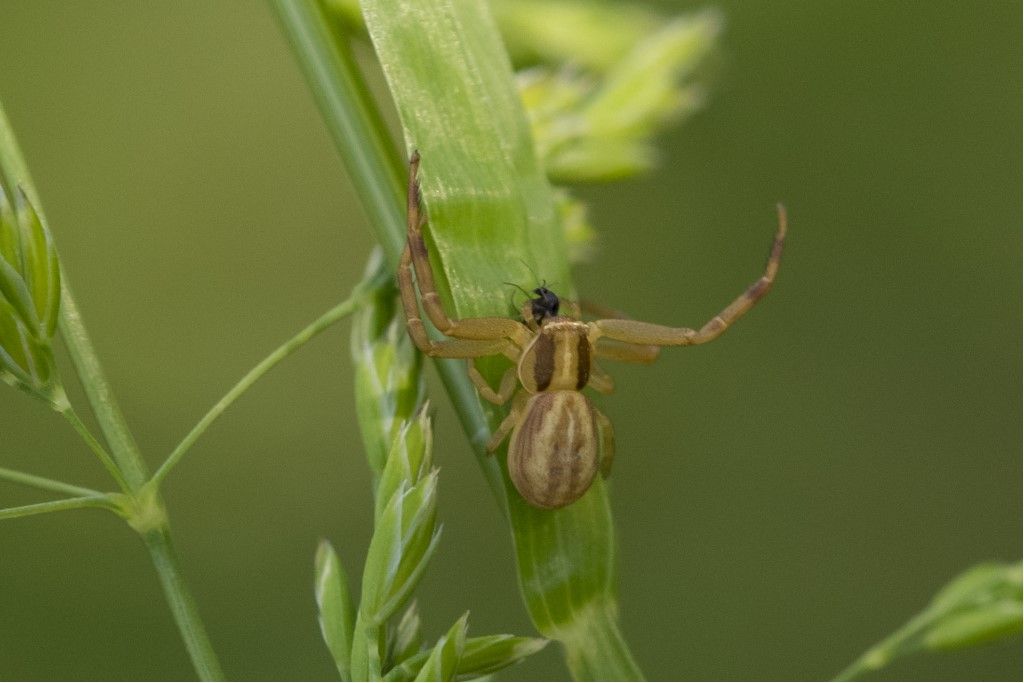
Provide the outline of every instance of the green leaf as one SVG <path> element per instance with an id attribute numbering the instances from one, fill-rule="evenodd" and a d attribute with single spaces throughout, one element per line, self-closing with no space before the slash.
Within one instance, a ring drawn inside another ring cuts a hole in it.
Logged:
<path id="1" fill-rule="evenodd" d="M 350 596 L 347 577 L 341 562 L 329 541 L 322 539 L 317 550 L 315 560 L 315 592 L 320 628 L 325 642 L 333 657 L 342 680 L 350 680 L 352 642 L 354 626 L 354 611 Z"/>
<path id="2" fill-rule="evenodd" d="M 993 563 L 976 566 L 955 579 L 937 594 L 925 612 L 931 616 L 931 622 L 920 636 L 922 648 L 930 649 L 953 649 L 983 643 L 996 638 L 1021 631 L 1022 605 L 1022 572 L 1020 563 L 1007 565 Z"/>
<path id="3" fill-rule="evenodd" d="M 465 645 L 466 638 L 468 615 L 468 611 L 457 621 L 445 635 L 441 637 L 431 652 L 414 680 L 419 681 L 449 681 L 454 680 Z"/>
<path id="4" fill-rule="evenodd" d="M 513 80 L 512 71 L 486 4 L 481 0 L 435 0 L 407 3 L 396 0 L 365 0 L 364 17 L 402 121 L 408 148 L 420 150 L 422 191 L 430 222 L 427 228 L 438 283 L 449 312 L 460 317 L 510 314 L 508 282 L 534 286 L 537 276 L 557 285 L 561 294 L 573 297 L 565 240 L 550 186 L 536 157 L 528 125 Z M 526 505 L 506 481 L 505 488 L 516 547 L 517 563 L 524 597 L 533 621 L 543 634 L 563 640 L 576 674 L 586 671 L 602 679 L 633 679 L 642 677 L 615 624 L 614 543 L 606 487 L 600 482 L 579 502 L 558 512 L 536 510 Z M 492 465 L 480 446 L 488 437 L 475 429 L 481 409 L 478 397 L 460 393 L 456 403 L 486 469 Z M 494 384 L 508 362 L 499 359 L 479 366 Z M 460 363 L 445 377 L 450 386 L 460 386 L 452 375 L 466 372 Z M 491 410 L 492 426 L 501 412 Z"/>
<path id="5" fill-rule="evenodd" d="M 480 678 L 513 665 L 544 648 L 549 641 L 543 639 L 522 637 L 503 634 L 479 637 L 467 638 L 455 675 L 454 680 L 471 680 Z M 415 675 L 423 666 L 431 651 L 418 653 L 402 662 L 388 673 L 384 680 L 393 681 L 407 680 Z"/>
<path id="6" fill-rule="evenodd" d="M 952 650 L 985 643 L 1009 635 L 1020 633 L 1022 629 L 1022 563 L 1009 564 L 987 563 L 977 566 L 963 573 L 940 590 L 927 607 L 896 632 L 866 652 L 838 676 L 836 680 L 849 680 L 868 672 L 882 668 L 898 657 L 925 650 Z"/>

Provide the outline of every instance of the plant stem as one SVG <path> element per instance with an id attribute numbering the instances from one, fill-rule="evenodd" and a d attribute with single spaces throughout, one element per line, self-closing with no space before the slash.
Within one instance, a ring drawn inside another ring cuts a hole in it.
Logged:
<path id="1" fill-rule="evenodd" d="M 88 496 L 51 501 L 4 509 L 0 509 L 0 520 L 10 519 L 52 512 L 92 507 L 104 508 L 117 511 L 118 507 L 109 496 L 101 494 L 96 496 Z"/>
<path id="2" fill-rule="evenodd" d="M 371 278 L 357 285 L 350 297 L 325 313 L 271 353 L 244 376 L 212 407 L 175 448 L 151 479 L 150 486 L 158 487 L 164 479 L 198 439 L 223 412 L 270 370 L 296 350 L 337 322 L 352 313 L 362 302 L 369 291 L 383 282 L 387 276 L 385 270 L 381 269 Z"/>
<path id="3" fill-rule="evenodd" d="M 195 603 L 185 583 L 166 523 L 165 524 L 160 528 L 154 529 L 143 534 L 144 541 L 149 551 L 171 610 L 183 640 L 197 673 L 202 680 L 210 681 L 223 680 L 223 675 L 215 653 L 207 636 Z"/>
<path id="4" fill-rule="evenodd" d="M 325 123 L 345 164 L 352 181 L 390 263 L 395 267 L 404 245 L 403 181 L 404 167 L 387 133 L 387 129 L 369 93 L 349 47 L 333 37 L 329 20 L 318 0 L 272 0 L 271 4 L 277 13 L 319 107 Z"/>
<path id="5" fill-rule="evenodd" d="M 63 338 L 88 399 L 102 431 L 111 449 L 112 458 L 129 490 L 138 491 L 147 481 L 145 463 L 110 388 L 67 281 L 66 273 L 62 272 L 61 312 L 59 326 Z"/>
<path id="6" fill-rule="evenodd" d="M 837 675 L 834 680 L 839 681 L 850 681 L 885 667 L 896 657 L 902 647 L 927 627 L 932 615 L 926 610 L 913 618 L 896 631 L 861 654 L 857 659 Z"/>
<path id="7" fill-rule="evenodd" d="M 101 492 L 91 489 L 70 484 L 64 482 L 5 468 L 0 468 L 0 478 L 13 482 L 45 490 L 68 494 L 81 497 L 98 496 L 103 495 Z"/>
<path id="8" fill-rule="evenodd" d="M 70 404 L 66 404 L 66 406 L 60 410 L 60 414 L 71 424 L 99 459 L 124 492 L 129 492 L 130 488 L 117 465 L 103 446 L 88 429 Z"/>

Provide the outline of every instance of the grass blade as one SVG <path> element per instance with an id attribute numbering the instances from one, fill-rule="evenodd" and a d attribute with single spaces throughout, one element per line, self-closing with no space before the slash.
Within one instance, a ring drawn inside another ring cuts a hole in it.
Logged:
<path id="1" fill-rule="evenodd" d="M 956 577 L 936 594 L 929 605 L 897 631 L 870 649 L 837 676 L 837 680 L 851 680 L 882 668 L 898 657 L 921 651 L 934 651 L 958 649 L 988 642 L 1004 636 L 1020 633 L 1022 628 L 1022 571 L 1020 562 L 1013 564 L 985 563 L 974 567 Z"/>
<path id="2" fill-rule="evenodd" d="M 321 632 L 325 642 L 334 659 L 342 681 L 350 681 L 351 653 L 355 614 L 349 590 L 347 575 L 341 562 L 329 541 L 322 540 L 317 550 L 315 561 L 315 595 L 318 608 L 318 616 Z"/>
<path id="3" fill-rule="evenodd" d="M 408 148 L 420 150 L 422 194 L 430 217 L 429 235 L 438 283 L 449 310 L 460 317 L 510 314 L 508 282 L 536 286 L 536 277 L 547 278 L 562 294 L 573 297 L 565 239 L 558 223 L 552 191 L 537 160 L 508 59 L 484 1 L 433 0 L 407 4 L 394 0 L 366 0 L 363 4 L 365 19 L 403 123 Z M 506 482 L 505 487 L 525 603 L 539 631 L 564 643 L 574 674 L 593 678 L 632 679 L 642 677 L 616 626 L 613 577 L 614 543 L 606 489 L 599 483 L 579 503 L 557 512 L 540 511 L 526 505 Z M 480 364 L 481 371 L 494 383 L 504 366 L 501 360 Z M 478 398 L 463 396 L 455 405 L 461 411 L 481 411 Z M 469 434 L 483 459 L 480 434 Z M 492 424 L 500 415 L 492 410 Z"/>

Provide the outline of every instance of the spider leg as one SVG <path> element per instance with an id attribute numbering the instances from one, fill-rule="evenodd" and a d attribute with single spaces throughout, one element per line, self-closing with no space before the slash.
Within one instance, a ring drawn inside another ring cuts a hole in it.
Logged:
<path id="1" fill-rule="evenodd" d="M 652 345 L 645 345 L 622 342 L 607 338 L 600 338 L 595 345 L 595 356 L 616 361 L 649 364 L 656 360 L 660 352 L 660 347 Z"/>
<path id="2" fill-rule="evenodd" d="M 764 273 L 761 278 L 730 304 L 698 330 L 687 328 L 677 328 L 630 320 L 612 319 L 599 320 L 591 323 L 591 342 L 602 336 L 630 344 L 667 346 L 700 344 L 713 340 L 746 312 L 771 289 L 778 270 L 787 228 L 786 212 L 781 204 L 777 207 L 779 224 Z"/>
<path id="3" fill-rule="evenodd" d="M 408 262 L 409 258 L 408 245 L 403 253 L 398 273 L 399 287 L 410 336 L 418 348 L 425 354 L 432 357 L 467 358 L 501 354 L 514 354 L 519 349 L 512 341 L 501 336 L 473 340 L 453 339 L 438 341 L 431 340 L 421 319 L 411 272 Z"/>
<path id="4" fill-rule="evenodd" d="M 515 396 L 511 410 L 492 435 L 486 446 L 487 453 L 491 453 L 495 452 L 511 431 L 520 418 L 524 406 L 530 395 L 525 390 L 521 389 Z"/>
<path id="5" fill-rule="evenodd" d="M 642 345 L 616 341 L 609 339 L 599 339 L 595 346 L 595 356 L 623 362 L 629 362 L 647 364 L 654 362 L 660 353 L 660 347 L 655 345 Z M 612 308 L 584 299 L 580 303 L 580 307 L 588 314 L 603 318 L 625 320 L 632 320 L 631 316 Z"/>
<path id="6" fill-rule="evenodd" d="M 610 474 L 615 454 L 614 431 L 610 419 L 595 408 L 594 411 L 595 421 L 599 439 L 599 454 L 600 458 L 599 469 L 603 478 L 607 478 Z"/>
<path id="7" fill-rule="evenodd" d="M 601 368 L 591 359 L 588 385 L 599 393 L 607 395 L 614 391 L 614 379 Z"/>
<path id="8" fill-rule="evenodd" d="M 501 380 L 499 389 L 496 393 L 475 366 L 472 359 L 467 359 L 468 371 L 469 376 L 481 396 L 488 401 L 497 405 L 501 405 L 505 403 L 511 398 L 517 387 L 517 376 L 515 367 L 508 368 Z"/>
<path id="9" fill-rule="evenodd" d="M 426 245 L 421 230 L 424 218 L 421 212 L 420 192 L 417 177 L 420 156 L 415 152 L 410 160 L 407 200 L 407 243 L 402 255 L 399 271 L 399 284 L 403 291 L 403 303 L 408 291 L 414 299 L 411 271 L 415 271 L 423 308 L 428 318 L 439 331 L 447 336 L 470 340 L 491 340 L 505 338 L 511 339 L 523 347 L 532 336 L 526 326 L 510 318 L 490 317 L 453 319 L 448 316 L 437 292 Z M 406 305 L 407 314 L 410 308 Z"/>

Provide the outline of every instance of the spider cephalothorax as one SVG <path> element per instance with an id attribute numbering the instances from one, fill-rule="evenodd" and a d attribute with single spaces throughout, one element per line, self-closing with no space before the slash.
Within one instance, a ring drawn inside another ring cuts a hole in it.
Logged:
<path id="1" fill-rule="evenodd" d="M 577 500 L 587 491 L 597 471 L 608 474 L 613 457 L 614 443 L 611 423 L 581 391 L 587 386 L 603 394 L 613 391 L 613 380 L 597 364 L 598 358 L 649 364 L 655 359 L 661 346 L 697 345 L 714 339 L 770 290 L 778 269 L 786 231 L 786 216 L 781 204 L 778 208 L 779 224 L 763 276 L 700 329 L 670 327 L 632 320 L 612 310 L 588 307 L 603 319 L 583 322 L 577 304 L 562 300 L 543 283 L 522 306 L 522 321 L 501 317 L 452 319 L 446 313 L 435 288 L 422 232 L 417 173 L 419 158 L 414 152 L 410 164 L 407 216 L 408 238 L 397 275 L 411 339 L 429 356 L 467 359 L 469 376 L 483 398 L 499 405 L 512 400 L 511 411 L 495 431 L 486 448 L 493 453 L 510 433 L 507 471 L 524 500 L 539 508 L 560 508 Z M 475 368 L 473 358 L 502 354 L 516 364 L 505 373 L 496 392 Z M 420 317 L 419 302 L 430 320 L 449 339 L 431 341 Z M 560 315 L 560 307 L 572 310 L 570 315 Z"/>

